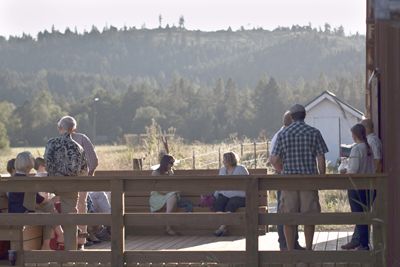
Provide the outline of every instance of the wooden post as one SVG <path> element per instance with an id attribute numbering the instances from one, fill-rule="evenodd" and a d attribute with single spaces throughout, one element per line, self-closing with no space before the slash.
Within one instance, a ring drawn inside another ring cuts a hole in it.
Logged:
<path id="1" fill-rule="evenodd" d="M 218 152 L 218 167 L 220 170 L 221 166 L 221 147 L 219 147 Z"/>
<path id="2" fill-rule="evenodd" d="M 133 161 L 133 170 L 142 170 L 143 163 L 143 159 L 141 158 L 134 158 Z"/>
<path id="3" fill-rule="evenodd" d="M 192 169 L 195 170 L 196 168 L 196 162 L 195 151 L 193 148 L 192 161 Z"/>
<path id="4" fill-rule="evenodd" d="M 124 195 L 124 180 L 119 179 L 115 179 L 111 181 L 111 214 L 112 218 L 111 233 L 111 266 L 116 267 L 124 267 L 125 237 L 124 214 L 125 210 Z"/>
<path id="5" fill-rule="evenodd" d="M 16 236 L 15 235 L 15 240 L 17 241 L 12 241 L 11 244 L 11 249 L 16 251 L 16 265 L 19 266 L 24 266 L 25 262 L 23 244 L 23 226 L 10 226 L 10 230 L 14 232 Z"/>
<path id="6" fill-rule="evenodd" d="M 246 190 L 246 208 L 245 212 L 246 224 L 245 232 L 246 242 L 246 247 L 245 266 L 259 267 L 258 239 L 258 217 L 259 186 L 259 182 L 258 178 L 249 178 Z"/>
<path id="7" fill-rule="evenodd" d="M 258 143 L 254 142 L 254 169 L 258 168 L 257 167 L 257 149 L 256 148 L 257 144 Z"/>
<path id="8" fill-rule="evenodd" d="M 243 141 L 240 145 L 240 157 L 241 159 L 243 157 L 244 149 Z"/>
<path id="9" fill-rule="evenodd" d="M 386 235 L 387 213 L 387 188 L 386 177 L 383 181 L 377 180 L 377 193 L 372 214 L 376 220 L 372 226 L 372 231 L 373 243 L 375 254 L 375 262 L 374 266 L 386 266 L 387 261 L 386 248 Z M 371 198 L 373 193 L 371 191 Z"/>

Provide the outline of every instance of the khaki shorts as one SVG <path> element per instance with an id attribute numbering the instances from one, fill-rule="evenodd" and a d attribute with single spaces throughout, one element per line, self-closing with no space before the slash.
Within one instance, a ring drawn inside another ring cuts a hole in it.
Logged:
<path id="1" fill-rule="evenodd" d="M 318 191 L 282 191 L 281 194 L 280 205 L 278 208 L 278 213 L 317 213 L 321 212 L 321 207 L 319 201 Z"/>

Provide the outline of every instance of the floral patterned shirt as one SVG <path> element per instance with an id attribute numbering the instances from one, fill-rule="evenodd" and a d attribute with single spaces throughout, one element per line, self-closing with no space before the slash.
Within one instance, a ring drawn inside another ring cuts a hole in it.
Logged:
<path id="1" fill-rule="evenodd" d="M 44 158 L 46 162 L 46 166 L 49 176 L 74 176 L 87 175 L 87 162 L 85 154 L 83 148 L 76 142 L 72 139 L 70 133 L 66 133 L 51 139 L 47 142 Z"/>

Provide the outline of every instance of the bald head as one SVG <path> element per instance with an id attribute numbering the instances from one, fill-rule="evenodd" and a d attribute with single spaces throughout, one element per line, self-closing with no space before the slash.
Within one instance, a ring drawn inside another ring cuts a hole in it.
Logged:
<path id="1" fill-rule="evenodd" d="M 283 117 L 283 125 L 286 127 L 290 125 L 293 121 L 290 111 L 286 111 Z"/>
<path id="2" fill-rule="evenodd" d="M 71 133 L 76 129 L 77 124 L 76 119 L 70 116 L 65 116 L 61 118 L 58 123 L 58 127 L 61 134 L 62 133 L 66 132 Z"/>
<path id="3" fill-rule="evenodd" d="M 361 124 L 365 127 L 367 135 L 371 133 L 373 133 L 374 129 L 373 123 L 371 119 L 363 119 L 361 122 Z"/>

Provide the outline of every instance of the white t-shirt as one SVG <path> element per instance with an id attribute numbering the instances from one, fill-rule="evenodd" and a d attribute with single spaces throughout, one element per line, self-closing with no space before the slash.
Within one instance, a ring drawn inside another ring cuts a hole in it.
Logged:
<path id="1" fill-rule="evenodd" d="M 276 143 L 277 138 L 280 132 L 284 129 L 285 129 L 285 126 L 282 126 L 274 135 L 272 139 L 271 139 L 269 152 L 270 154 L 270 156 Z"/>
<path id="2" fill-rule="evenodd" d="M 381 140 L 377 137 L 375 133 L 372 133 L 367 136 L 367 141 L 371 149 L 373 154 L 373 158 L 376 160 L 378 160 L 382 159 L 382 145 Z"/>
<path id="3" fill-rule="evenodd" d="M 218 194 L 221 194 L 228 198 L 235 197 L 245 197 L 245 191 L 217 191 L 213 194 L 216 196 L 218 196 Z M 233 169 L 232 175 L 249 175 L 249 173 L 246 167 L 242 165 L 237 165 L 234 170 Z M 227 171 L 225 167 L 222 167 L 219 171 L 219 175 L 228 175 Z"/>
<path id="4" fill-rule="evenodd" d="M 347 173 L 352 174 L 358 173 L 369 174 L 374 173 L 374 165 L 373 156 L 371 155 L 368 156 L 368 149 L 366 144 L 364 143 L 360 143 L 354 145 L 351 150 L 348 163 Z"/>

